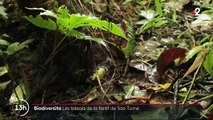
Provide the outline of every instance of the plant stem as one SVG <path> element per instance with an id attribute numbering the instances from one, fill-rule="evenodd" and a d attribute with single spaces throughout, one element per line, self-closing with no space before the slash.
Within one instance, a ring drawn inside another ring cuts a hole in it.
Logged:
<path id="1" fill-rule="evenodd" d="M 183 104 L 185 104 L 188 98 L 194 84 L 196 79 L 196 77 L 200 68 L 202 64 L 200 64 L 195 73 L 193 77 L 192 82 L 187 93 L 187 94 L 184 99 L 182 103 Z"/>

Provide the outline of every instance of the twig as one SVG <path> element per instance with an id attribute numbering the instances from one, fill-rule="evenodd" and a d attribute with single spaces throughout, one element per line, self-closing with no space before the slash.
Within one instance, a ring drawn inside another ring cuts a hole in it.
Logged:
<path id="1" fill-rule="evenodd" d="M 200 64 L 195 73 L 193 77 L 192 82 L 187 93 L 187 94 L 184 99 L 182 103 L 183 104 L 185 104 L 188 98 L 194 84 L 196 79 L 196 77 L 200 68 L 202 64 Z"/>

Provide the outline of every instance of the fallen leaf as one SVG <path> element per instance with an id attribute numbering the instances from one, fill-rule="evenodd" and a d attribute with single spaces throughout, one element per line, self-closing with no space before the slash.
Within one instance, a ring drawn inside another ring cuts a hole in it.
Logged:
<path id="1" fill-rule="evenodd" d="M 174 61 L 178 58 L 185 58 L 186 49 L 180 48 L 171 48 L 167 50 L 162 53 L 161 54 L 158 59 L 157 62 L 157 71 L 159 74 L 163 74 L 172 64 L 173 66 Z"/>

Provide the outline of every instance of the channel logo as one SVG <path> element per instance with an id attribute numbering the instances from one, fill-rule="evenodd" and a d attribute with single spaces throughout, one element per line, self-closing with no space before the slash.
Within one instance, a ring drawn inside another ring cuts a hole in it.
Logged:
<path id="1" fill-rule="evenodd" d="M 30 108 L 29 104 L 26 100 L 22 99 L 19 99 L 19 103 L 12 104 L 11 107 L 11 111 L 15 113 L 16 115 L 20 116 L 24 116 L 28 113 Z"/>

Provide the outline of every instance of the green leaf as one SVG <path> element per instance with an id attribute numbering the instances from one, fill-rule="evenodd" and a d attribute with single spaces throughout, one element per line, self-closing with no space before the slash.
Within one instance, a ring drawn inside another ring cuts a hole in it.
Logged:
<path id="1" fill-rule="evenodd" d="M 198 46 L 195 47 L 187 52 L 185 59 L 186 59 L 186 62 L 190 59 L 196 54 L 200 52 L 203 48 L 204 47 Z"/>
<path id="2" fill-rule="evenodd" d="M 11 44 L 7 41 L 0 38 L 0 45 L 2 45 L 7 46 Z"/>
<path id="3" fill-rule="evenodd" d="M 133 52 L 133 48 L 134 48 L 136 41 L 135 43 L 135 39 L 130 39 L 128 42 L 126 47 L 124 48 L 122 48 L 122 50 L 126 58 L 128 58 L 131 54 Z"/>
<path id="4" fill-rule="evenodd" d="M 56 30 L 57 27 L 55 22 L 54 21 L 50 19 L 46 20 L 41 17 L 42 16 L 37 15 L 35 18 L 31 15 L 32 16 L 25 16 L 24 18 L 31 22 L 33 24 L 39 27 L 51 30 Z"/>
<path id="5" fill-rule="evenodd" d="M 169 22 L 166 20 L 162 20 L 154 24 L 154 27 L 160 27 L 165 24 Z"/>
<path id="6" fill-rule="evenodd" d="M 213 70 L 212 72 L 213 64 L 213 48 L 212 48 L 206 57 L 205 61 L 204 61 L 203 65 L 206 71 L 210 74 L 212 74 Z"/>
<path id="7" fill-rule="evenodd" d="M 10 79 L 9 81 L 8 81 L 1 83 L 0 84 L 0 92 L 6 88 L 7 86 L 11 81 Z"/>
<path id="8" fill-rule="evenodd" d="M 212 35 L 208 35 L 206 36 L 199 41 L 198 44 L 200 45 L 210 38 L 211 36 Z"/>
<path id="9" fill-rule="evenodd" d="M 59 7 L 57 11 L 58 12 L 57 17 L 57 18 L 61 17 L 59 18 L 66 18 L 70 16 L 68 8 L 64 5 L 63 5 Z"/>
<path id="10" fill-rule="evenodd" d="M 128 37 L 129 39 L 127 43 L 126 47 L 122 48 L 122 50 L 126 58 L 130 58 L 129 57 L 132 53 L 136 43 L 135 38 L 135 32 L 133 28 L 133 24 L 131 21 L 126 23 L 127 27 L 127 28 L 126 32 L 128 33 Z"/>
<path id="11" fill-rule="evenodd" d="M 160 0 L 155 0 L 156 11 L 158 12 L 159 16 L 162 16 L 163 14 L 162 10 L 162 6 L 160 2 Z"/>
<path id="12" fill-rule="evenodd" d="M 28 39 L 30 40 L 27 40 L 21 43 L 17 42 L 10 44 L 5 52 L 6 54 L 10 55 L 15 53 L 21 50 L 26 47 L 28 47 L 27 43 L 28 44 L 32 42 L 32 40 Z"/>
<path id="13" fill-rule="evenodd" d="M 73 14 L 69 16 L 71 17 L 67 17 L 63 16 L 62 18 L 60 17 L 57 18 L 57 24 L 59 28 L 59 30 L 63 32 L 66 31 L 72 31 L 74 29 L 81 27 L 88 27 L 88 26 L 93 28 L 94 29 L 98 28 L 105 31 L 108 31 L 123 38 L 127 39 L 125 34 L 124 33 L 121 29 L 120 27 L 119 27 L 115 24 L 114 23 L 103 20 L 99 20 L 98 18 L 91 16 L 77 14 Z"/>
<path id="14" fill-rule="evenodd" d="M 1 17 L 5 20 L 9 19 L 8 18 L 7 15 L 6 10 L 3 6 L 3 4 L 2 6 L 0 1 L 0 17 Z"/>
<path id="15" fill-rule="evenodd" d="M 198 94 L 194 93 L 190 93 L 189 96 L 189 98 L 193 98 Z M 179 93 L 177 94 L 181 97 L 186 97 L 187 93 Z"/>
<path id="16" fill-rule="evenodd" d="M 15 90 L 10 97 L 9 102 L 11 104 L 19 103 L 19 100 L 23 99 L 21 100 L 27 100 L 29 97 L 30 96 L 29 91 L 29 84 L 24 83 L 27 81 L 21 80 L 20 84 L 15 88 Z"/>
<path id="17" fill-rule="evenodd" d="M 4 75 L 4 74 L 8 73 L 7 67 L 6 66 L 2 66 L 1 68 L 0 66 L 0 76 Z"/>
<path id="18" fill-rule="evenodd" d="M 99 80 L 103 79 L 106 73 L 106 69 L 103 67 L 99 67 L 93 75 L 92 78 L 92 80 L 96 80 L 99 79 Z"/>

